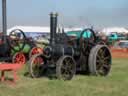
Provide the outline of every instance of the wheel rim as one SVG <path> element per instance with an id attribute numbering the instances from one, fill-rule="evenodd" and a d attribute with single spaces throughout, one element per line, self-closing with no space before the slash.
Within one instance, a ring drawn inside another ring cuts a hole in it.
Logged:
<path id="1" fill-rule="evenodd" d="M 13 58 L 13 63 L 24 64 L 25 64 L 26 60 L 25 55 L 22 53 L 16 53 Z"/>
<path id="2" fill-rule="evenodd" d="M 63 80 L 71 79 L 74 73 L 74 66 L 75 68 L 74 64 L 74 60 L 73 62 L 72 58 L 68 57 L 64 59 L 62 63 L 61 72 L 61 76 L 62 74 L 61 78 L 62 76 Z"/>
<path id="3" fill-rule="evenodd" d="M 98 50 L 96 58 L 96 66 L 97 74 L 102 75 L 107 75 L 110 70 L 111 64 L 111 55 L 109 51 L 106 47 L 103 47 L 99 50 Z"/>
<path id="4" fill-rule="evenodd" d="M 41 72 L 41 70 L 44 63 L 44 61 L 42 57 L 38 56 L 33 59 L 31 65 L 32 63 L 32 71 L 31 69 L 32 73 L 32 76 L 35 77 L 40 77 L 41 75 L 42 70 Z"/>

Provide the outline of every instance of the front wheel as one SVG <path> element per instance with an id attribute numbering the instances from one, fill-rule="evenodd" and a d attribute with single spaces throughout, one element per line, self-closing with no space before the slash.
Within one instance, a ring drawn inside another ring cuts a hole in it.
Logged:
<path id="1" fill-rule="evenodd" d="M 36 78 L 41 77 L 43 69 L 44 62 L 44 58 L 43 60 L 42 54 L 36 54 L 32 56 L 29 62 L 29 75 L 30 73 L 31 77 Z"/>
<path id="2" fill-rule="evenodd" d="M 71 80 L 75 74 L 76 70 L 76 63 L 72 57 L 70 56 L 64 56 L 60 57 L 56 64 L 56 75 L 58 79 L 65 80 Z"/>
<path id="3" fill-rule="evenodd" d="M 21 52 L 16 52 L 13 57 L 12 60 L 13 63 L 24 64 L 26 63 L 26 59 L 25 55 Z"/>
<path id="4" fill-rule="evenodd" d="M 110 72 L 112 60 L 111 53 L 109 49 L 106 45 L 96 45 L 96 46 L 92 48 L 89 55 L 89 59 L 88 63 L 89 69 L 91 75 L 99 75 L 104 76 L 108 75 L 109 71 Z"/>

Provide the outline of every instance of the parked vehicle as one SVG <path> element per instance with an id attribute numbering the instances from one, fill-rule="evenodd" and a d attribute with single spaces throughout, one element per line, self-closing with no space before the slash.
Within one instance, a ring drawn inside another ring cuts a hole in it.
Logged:
<path id="1" fill-rule="evenodd" d="M 110 40 L 122 40 L 126 39 L 126 36 L 123 34 L 114 32 L 112 33 L 108 36 L 109 41 Z"/>
<path id="2" fill-rule="evenodd" d="M 119 41 L 114 44 L 115 49 L 116 48 L 128 48 L 128 40 L 121 40 Z"/>

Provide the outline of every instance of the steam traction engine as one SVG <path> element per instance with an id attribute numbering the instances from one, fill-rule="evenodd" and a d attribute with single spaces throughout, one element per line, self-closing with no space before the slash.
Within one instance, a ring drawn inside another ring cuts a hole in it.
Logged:
<path id="1" fill-rule="evenodd" d="M 47 70 L 51 71 L 51 73 L 55 73 L 55 76 L 59 79 L 66 80 L 70 80 L 74 76 L 76 72 L 80 71 L 85 72 L 91 75 L 98 75 L 105 76 L 109 73 L 111 66 L 111 54 L 107 46 L 105 45 L 103 45 L 97 42 L 97 38 L 95 35 L 94 31 L 91 29 L 87 29 L 83 30 L 80 34 L 80 37 L 73 38 L 70 36 L 69 36 L 63 32 L 62 33 L 58 33 L 56 32 L 57 26 L 57 14 L 50 13 L 50 44 L 46 47 L 44 49 L 43 53 L 33 55 L 29 62 L 29 71 L 31 75 L 31 76 L 36 78 L 39 77 Z M 91 31 L 91 36 L 89 37 L 87 36 L 89 31 L 90 33 Z"/>
<path id="2" fill-rule="evenodd" d="M 26 58 L 27 56 L 27 59 L 31 57 L 32 55 L 37 53 L 42 52 L 42 49 L 38 47 L 36 47 L 35 42 L 27 38 L 22 30 L 18 29 L 13 30 L 10 32 L 11 33 L 7 35 L 7 20 L 6 16 L 7 18 L 6 12 L 7 14 L 6 9 L 6 0 L 2 0 L 2 21 L 3 29 L 2 31 L 4 32 L 0 33 L 0 62 L 7 62 L 20 63 L 25 64 L 26 62 Z M 26 54 L 26 57 L 25 56 Z"/>
<path id="3" fill-rule="evenodd" d="M 20 30 L 12 30 L 14 31 L 10 33 L 8 37 L 6 33 L 7 31 L 7 21 L 6 16 L 7 18 L 6 13 L 6 0 L 2 0 L 2 19 L 3 23 L 2 21 L 3 31 L 2 29 L 3 33 L 0 33 L 0 62 L 8 62 L 13 61 L 12 58 L 14 58 L 14 62 L 19 63 L 23 63 L 23 62 L 25 59 L 23 54 L 22 53 L 18 53 L 13 56 L 14 54 L 12 56 L 11 52 L 12 54 L 12 51 L 18 52 L 20 51 L 24 48 L 25 42 L 25 37 L 24 33 Z M 16 31 L 18 31 L 20 34 L 20 36 L 16 35 Z M 19 47 L 19 42 L 23 42 L 22 43 Z M 13 47 L 16 46 L 17 46 L 17 50 Z M 19 59 L 18 61 L 16 60 L 15 59 L 16 56 L 18 60 Z M 19 54 L 20 54 L 20 58 L 19 55 Z M 22 57 L 22 61 L 21 59 Z"/>

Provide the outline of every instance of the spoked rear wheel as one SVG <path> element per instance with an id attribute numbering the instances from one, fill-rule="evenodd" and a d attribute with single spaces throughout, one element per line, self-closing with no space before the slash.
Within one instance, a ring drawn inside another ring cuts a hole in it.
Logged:
<path id="1" fill-rule="evenodd" d="M 43 54 L 36 54 L 32 56 L 29 62 L 29 72 L 31 76 L 31 77 L 36 78 L 41 77 L 42 73 L 42 69 L 44 62 L 44 61 L 41 55 Z"/>
<path id="2" fill-rule="evenodd" d="M 89 57 L 89 63 L 88 61 L 89 66 L 89 70 L 91 75 L 99 75 L 104 76 L 108 75 L 108 74 L 110 70 L 112 61 L 111 54 L 111 53 L 108 47 L 104 45 L 98 45 L 93 48 L 92 49 L 90 52 Z"/>
<path id="3" fill-rule="evenodd" d="M 76 63 L 72 57 L 70 56 L 64 56 L 60 57 L 56 64 L 56 75 L 58 79 L 65 80 L 71 80 L 75 74 L 76 70 Z"/>

